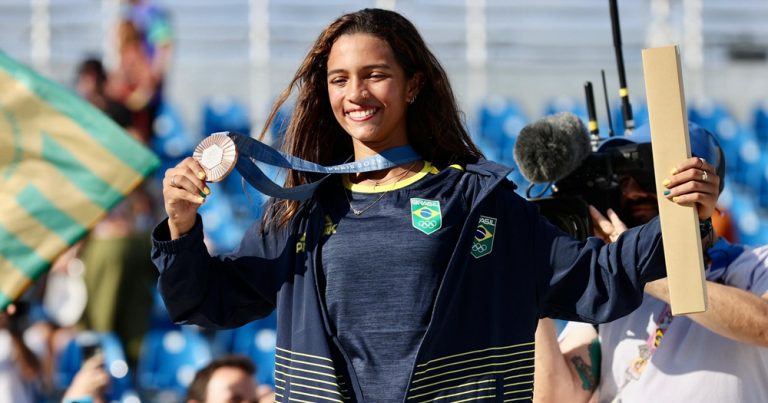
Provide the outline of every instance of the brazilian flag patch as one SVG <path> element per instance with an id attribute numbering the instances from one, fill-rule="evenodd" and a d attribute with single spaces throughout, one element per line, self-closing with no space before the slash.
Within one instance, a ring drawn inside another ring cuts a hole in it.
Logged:
<path id="1" fill-rule="evenodd" d="M 480 216 L 477 228 L 476 229 L 471 251 L 472 256 L 475 258 L 480 258 L 490 253 L 493 248 L 493 241 L 496 227 L 497 219 L 492 217 Z"/>
<path id="2" fill-rule="evenodd" d="M 418 230 L 428 235 L 433 233 L 441 228 L 442 224 L 442 216 L 439 201 L 416 198 L 410 198 L 412 218 L 412 226 Z"/>

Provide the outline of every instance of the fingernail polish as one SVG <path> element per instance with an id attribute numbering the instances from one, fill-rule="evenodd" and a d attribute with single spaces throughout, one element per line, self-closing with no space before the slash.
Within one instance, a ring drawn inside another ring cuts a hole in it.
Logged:
<path id="1" fill-rule="evenodd" d="M 664 187 L 670 186 L 668 185 L 672 182 L 669 179 L 665 179 L 662 183 Z"/>
<path id="2" fill-rule="evenodd" d="M 676 196 L 672 198 L 672 201 L 676 203 L 677 203 L 677 202 L 679 198 L 679 197 Z"/>
<path id="3" fill-rule="evenodd" d="M 199 200 L 199 201 L 201 204 L 205 202 L 205 198 L 204 197 L 200 197 Z"/>
<path id="4" fill-rule="evenodd" d="M 667 196 L 672 192 L 669 190 L 664 190 L 663 193 L 666 197 Z"/>
<path id="5" fill-rule="evenodd" d="M 207 195 L 209 195 L 211 193 L 210 189 L 206 186 L 205 188 L 204 186 L 203 192 Z"/>
<path id="6" fill-rule="evenodd" d="M 204 192 L 199 192 L 199 195 L 204 198 L 208 197 L 207 196 Z"/>
<path id="7" fill-rule="evenodd" d="M 200 179 L 204 179 L 205 177 L 205 173 L 203 171 L 199 171 L 197 174 L 197 175 Z"/>
<path id="8" fill-rule="evenodd" d="M 673 175 L 674 175 L 678 172 L 677 169 L 678 168 L 674 168 L 669 172 Z"/>

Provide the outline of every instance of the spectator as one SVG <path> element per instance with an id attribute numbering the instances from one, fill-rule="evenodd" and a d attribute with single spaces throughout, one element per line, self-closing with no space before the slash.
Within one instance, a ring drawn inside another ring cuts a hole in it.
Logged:
<path id="1" fill-rule="evenodd" d="M 151 63 L 153 76 L 158 83 L 158 95 L 161 94 L 163 80 L 170 66 L 173 47 L 173 38 L 170 20 L 167 11 L 148 0 L 129 0 L 130 5 L 126 17 L 136 28 L 142 39 L 142 44 Z"/>
<path id="2" fill-rule="evenodd" d="M 104 368 L 104 359 L 103 354 L 99 353 L 85 360 L 82 366 L 73 379 L 72 383 L 63 395 L 63 403 L 105 403 L 104 393 L 109 384 L 109 375 Z"/>
<path id="3" fill-rule="evenodd" d="M 115 70 L 111 72 L 108 79 L 107 92 L 109 96 L 125 105 L 132 113 L 131 124 L 136 130 L 142 142 L 148 143 L 151 137 L 153 123 L 157 100 L 157 94 L 159 82 L 152 69 L 151 62 L 143 47 L 141 36 L 134 23 L 129 20 L 120 20 L 117 30 L 118 45 L 118 64 Z"/>
<path id="4" fill-rule="evenodd" d="M 24 342 L 22 335 L 21 317 L 24 313 L 18 311 L 17 305 L 10 305 L 6 312 L 0 312 L 0 402 L 31 403 L 35 401 L 36 383 L 41 374 L 41 367 L 37 358 Z"/>
<path id="5" fill-rule="evenodd" d="M 229 403 L 242 402 L 253 403 L 258 401 L 257 386 L 255 379 L 256 368 L 251 360 L 244 356 L 230 355 L 216 359 L 197 372 L 193 380 L 189 386 L 186 399 L 187 403 Z"/>
<path id="6" fill-rule="evenodd" d="M 139 353 L 141 341 L 149 323 L 148 315 L 153 301 L 152 290 L 156 278 L 156 274 L 148 257 L 150 244 L 147 238 L 150 223 L 154 220 L 154 207 L 146 186 L 141 186 L 132 192 L 93 228 L 74 257 L 79 257 L 85 265 L 84 279 L 88 293 L 88 300 L 83 318 L 83 325 L 90 330 L 116 333 L 122 342 L 129 364 L 135 364 Z M 88 59 L 82 63 L 79 70 L 77 86 L 79 94 L 90 101 L 141 141 L 146 141 L 147 131 L 137 126 L 137 122 L 125 116 L 126 110 L 118 104 L 105 92 L 104 83 L 105 74 L 102 64 L 96 60 Z M 127 26 L 127 36 L 135 36 Z"/>
<path id="7" fill-rule="evenodd" d="M 140 46 L 129 45 L 129 49 L 121 50 L 121 67 L 123 64 L 122 59 L 134 64 L 140 71 L 132 73 L 138 81 L 142 83 L 140 92 L 135 92 L 132 99 L 128 100 L 133 106 L 133 110 L 143 112 L 136 117 L 141 120 L 141 128 L 146 130 L 148 140 L 153 135 L 152 125 L 163 100 L 163 91 L 165 79 L 170 67 L 172 57 L 173 45 L 172 31 L 169 17 L 166 10 L 156 5 L 150 0 L 129 0 L 129 6 L 119 27 L 124 31 L 129 31 L 129 27 L 124 22 L 128 22 L 137 36 Z M 131 54 L 134 50 L 140 50 L 142 55 Z M 127 70 L 127 65 L 121 68 Z"/>
<path id="8" fill-rule="evenodd" d="M 122 104 L 116 101 L 111 97 L 107 95 L 106 89 L 107 83 L 107 74 L 100 60 L 93 58 L 87 58 L 79 65 L 77 73 L 76 92 L 83 98 L 102 111 L 119 125 L 124 128 L 133 136 L 138 139 L 141 137 L 132 126 L 132 119 L 130 111 Z"/>

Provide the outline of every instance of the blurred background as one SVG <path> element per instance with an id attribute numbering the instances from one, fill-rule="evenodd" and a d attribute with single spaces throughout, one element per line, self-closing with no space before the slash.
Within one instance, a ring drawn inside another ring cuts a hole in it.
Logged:
<path id="1" fill-rule="evenodd" d="M 326 0 L 321 2 L 306 0 L 1 0 L 0 5 L 0 50 L 87 98 L 80 86 L 86 60 L 101 62 L 106 76 L 130 83 L 106 90 L 128 108 L 137 136 L 164 161 L 154 180 L 161 178 L 164 170 L 189 154 L 200 139 L 215 131 L 230 130 L 258 135 L 276 96 L 285 88 L 309 48 L 324 27 L 341 14 L 369 6 L 397 10 L 412 21 L 447 70 L 472 135 L 488 157 L 513 166 L 512 147 L 522 126 L 547 114 L 566 110 L 586 119 L 583 85 L 586 80 L 594 83 L 601 134 L 609 132 L 600 71 L 604 69 L 614 132 L 623 133 L 617 68 L 607 0 Z M 620 2 L 621 33 L 628 88 L 637 125 L 647 122 L 641 59 L 642 48 L 675 44 L 680 46 L 689 118 L 718 135 L 728 160 L 725 192 L 720 199 L 723 212 L 730 218 L 730 239 L 754 245 L 768 242 L 768 43 L 768 2 L 757 0 L 636 0 Z M 113 363 L 122 359 L 127 364 L 111 374 L 115 391 L 109 399 L 128 401 L 178 401 L 195 371 L 218 354 L 235 352 L 248 355 L 257 361 L 259 382 L 274 386 L 274 317 L 228 332 L 211 332 L 170 324 L 156 293 L 148 305 L 150 322 L 133 354 L 125 340 L 114 342 L 115 329 L 73 327 L 50 363 L 47 398 L 58 397 L 71 381 L 82 360 L 82 331 L 92 330 L 107 355 L 104 359 Z M 246 187 L 235 174 L 216 186 L 202 210 L 210 249 L 223 254 L 235 248 L 245 228 L 258 216 L 263 196 Z M 267 133 L 272 141 L 280 137 L 280 123 L 291 114 L 287 106 Z M 152 83 L 140 92 L 141 73 L 135 73 L 144 62 Z M 131 34 L 141 38 L 140 49 L 132 54 Z M 511 179 L 525 189 L 525 179 L 513 172 Z M 49 314 L 29 314 L 29 325 Z M 157 203 L 151 180 L 145 191 Z M 38 346 L 39 355 L 53 342 L 46 335 L 48 346 Z M 126 19 L 136 25 L 126 31 Z M 156 207 L 151 223 L 161 214 Z"/>

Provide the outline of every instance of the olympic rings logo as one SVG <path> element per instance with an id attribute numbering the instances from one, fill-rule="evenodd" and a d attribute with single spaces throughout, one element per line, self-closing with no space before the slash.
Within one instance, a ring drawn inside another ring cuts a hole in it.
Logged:
<path id="1" fill-rule="evenodd" d="M 439 224 L 435 221 L 420 221 L 416 224 L 420 227 L 424 229 L 434 229 Z"/>
<path id="2" fill-rule="evenodd" d="M 475 243 L 473 243 L 472 247 L 472 251 L 474 252 L 483 253 L 487 251 L 488 250 L 488 246 L 483 244 Z"/>

